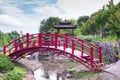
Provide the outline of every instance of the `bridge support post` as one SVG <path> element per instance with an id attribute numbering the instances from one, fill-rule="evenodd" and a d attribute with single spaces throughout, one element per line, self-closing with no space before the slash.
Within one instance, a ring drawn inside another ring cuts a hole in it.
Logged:
<path id="1" fill-rule="evenodd" d="M 83 57 L 84 49 L 84 41 L 82 39 L 82 43 L 81 52 L 81 57 Z"/>
<path id="2" fill-rule="evenodd" d="M 15 51 L 19 50 L 18 49 L 18 45 L 15 39 L 14 44 Z"/>
<path id="3" fill-rule="evenodd" d="M 51 45 L 53 46 L 54 45 L 53 34 L 51 34 Z"/>
<path id="4" fill-rule="evenodd" d="M 74 53 L 75 47 L 74 40 L 72 40 L 72 55 L 74 55 Z"/>
<path id="5" fill-rule="evenodd" d="M 38 47 L 42 47 L 42 34 L 38 34 Z"/>
<path id="6" fill-rule="evenodd" d="M 99 61 L 101 64 L 102 60 L 102 47 L 99 47 Z"/>
<path id="7" fill-rule="evenodd" d="M 94 57 L 93 48 L 92 46 L 90 49 L 90 61 L 92 67 L 93 65 Z"/>
<path id="8" fill-rule="evenodd" d="M 66 36 L 65 41 L 65 47 L 68 48 L 68 33 L 66 33 L 65 36 Z"/>
<path id="9" fill-rule="evenodd" d="M 26 46 L 28 49 L 29 45 L 29 33 L 27 33 L 26 36 Z"/>
<path id="10" fill-rule="evenodd" d="M 55 48 L 57 48 L 58 40 L 58 34 L 59 33 L 55 32 Z"/>

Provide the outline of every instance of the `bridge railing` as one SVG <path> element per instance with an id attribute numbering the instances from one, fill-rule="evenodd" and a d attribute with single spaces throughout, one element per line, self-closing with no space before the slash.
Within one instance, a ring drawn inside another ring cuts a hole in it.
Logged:
<path id="1" fill-rule="evenodd" d="M 68 36 L 71 38 L 76 40 L 77 41 L 78 41 L 83 44 L 81 47 L 82 48 L 81 52 L 85 52 L 86 50 L 85 49 L 87 48 L 84 48 L 84 45 L 88 46 L 89 48 L 93 48 L 94 57 L 99 59 L 100 64 L 102 61 L 102 47 L 101 46 L 97 46 L 83 39 L 74 37 L 75 36 Z"/>
<path id="2" fill-rule="evenodd" d="M 93 65 L 94 61 L 94 51 L 93 47 L 90 47 L 84 44 L 84 43 L 77 40 L 71 37 L 68 37 L 68 34 L 64 34 L 64 35 L 59 34 L 58 37 L 60 37 L 60 39 L 64 39 L 62 41 L 63 44 L 61 45 L 64 46 L 63 50 L 64 50 L 68 48 L 72 48 L 72 55 L 76 54 L 75 53 L 75 49 L 76 50 L 82 51 L 78 54 L 76 55 L 80 55 L 78 56 L 82 58 L 85 56 L 89 56 L 90 58 L 90 64 Z M 61 44 L 61 43 L 60 42 L 60 44 Z"/>
<path id="3" fill-rule="evenodd" d="M 90 60 L 91 66 L 95 58 L 98 58 L 100 63 L 101 61 L 102 63 L 102 48 L 92 44 L 82 39 L 74 37 L 75 36 L 71 36 L 66 33 L 67 34 L 58 34 L 57 32 L 54 34 L 48 33 L 32 34 L 27 33 L 26 35 L 21 37 L 17 39 L 5 46 L 4 47 L 4 53 L 6 53 L 8 55 L 12 53 L 21 49 L 33 47 L 48 47 L 52 46 L 57 49 L 58 47 L 63 46 L 63 51 L 66 51 L 66 49 L 71 48 L 72 51 L 71 52 L 73 56 L 75 54 L 75 50 L 78 50 L 82 52 L 79 55 L 79 57 L 83 58 L 86 55 L 90 56 Z"/>

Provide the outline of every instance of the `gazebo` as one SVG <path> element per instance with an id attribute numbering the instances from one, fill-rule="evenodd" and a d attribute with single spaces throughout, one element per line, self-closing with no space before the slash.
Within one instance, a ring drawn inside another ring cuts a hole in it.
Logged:
<path id="1" fill-rule="evenodd" d="M 64 22 L 60 22 L 59 24 L 54 25 L 54 28 L 58 30 L 57 31 L 59 34 L 59 30 L 62 29 L 72 29 L 72 35 L 74 35 L 74 30 L 77 26 L 72 25 L 71 22 L 70 22 L 62 21 Z"/>

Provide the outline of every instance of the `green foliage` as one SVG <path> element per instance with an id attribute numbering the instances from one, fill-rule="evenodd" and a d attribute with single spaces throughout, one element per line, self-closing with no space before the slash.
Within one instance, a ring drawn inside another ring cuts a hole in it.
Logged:
<path id="1" fill-rule="evenodd" d="M 22 66 L 21 65 L 16 63 L 13 71 L 14 72 L 18 73 L 18 72 L 22 74 L 23 76 L 27 73 L 27 69 Z"/>
<path id="2" fill-rule="evenodd" d="M 54 25 L 59 23 L 59 22 L 62 20 L 57 17 L 49 17 L 49 18 L 45 20 L 45 19 L 41 21 L 39 30 L 40 34 L 42 32 L 48 32 L 49 31 L 54 32 L 55 31 L 53 27 Z"/>
<path id="3" fill-rule="evenodd" d="M 113 37 L 113 40 L 118 40 L 120 39 L 120 13 L 119 15 L 120 11 L 120 3 L 119 3 L 115 6 L 114 7 L 112 2 L 112 1 L 108 4 L 113 6 L 109 8 L 106 8 L 102 9 L 95 13 L 90 16 L 90 18 L 85 22 L 87 23 L 82 23 L 82 25 L 79 30 L 75 30 L 78 31 L 83 35 L 91 35 L 89 34 L 94 35 L 101 35 L 103 39 L 106 38 Z M 117 39 L 116 38 L 117 36 Z"/>
<path id="4" fill-rule="evenodd" d="M 17 31 L 13 31 L 9 33 L 4 33 L 0 31 L 0 47 L 2 47 L 10 42 L 14 40 L 20 36 L 18 32 Z"/>
<path id="5" fill-rule="evenodd" d="M 89 18 L 89 16 L 81 16 L 77 19 L 77 23 L 78 27 L 81 27 L 83 22 L 84 24 Z"/>
<path id="6" fill-rule="evenodd" d="M 91 72 L 81 72 L 79 73 L 75 73 L 73 76 L 76 78 L 81 78 L 85 76 L 91 75 L 95 74 Z"/>
<path id="7" fill-rule="evenodd" d="M 2 54 L 0 54 L 0 72 L 9 72 L 9 71 L 14 69 L 14 65 L 8 57 Z"/>
<path id="8" fill-rule="evenodd" d="M 8 74 L 4 80 L 22 80 L 23 77 L 22 73 L 20 73 L 12 72 Z"/>

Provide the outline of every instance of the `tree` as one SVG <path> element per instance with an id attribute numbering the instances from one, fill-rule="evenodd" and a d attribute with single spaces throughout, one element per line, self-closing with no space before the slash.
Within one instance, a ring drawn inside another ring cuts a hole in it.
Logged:
<path id="1" fill-rule="evenodd" d="M 13 31 L 9 33 L 4 33 L 0 31 L 0 47 L 2 47 L 10 42 L 14 40 L 20 36 L 18 32 L 17 31 Z"/>
<path id="2" fill-rule="evenodd" d="M 89 16 L 80 16 L 77 21 L 78 27 L 81 27 L 83 22 L 86 22 L 89 18 Z"/>
<path id="3" fill-rule="evenodd" d="M 118 10 L 113 14 L 111 14 L 109 18 L 107 24 L 106 22 L 106 27 L 109 28 L 109 29 L 111 33 L 111 35 L 117 36 L 118 40 L 120 37 L 120 13 L 119 15 L 120 11 L 120 7 L 119 10 Z"/>
<path id="4" fill-rule="evenodd" d="M 45 20 L 45 19 L 42 20 L 40 24 L 39 32 L 41 33 L 42 32 L 48 32 L 49 31 L 54 32 L 55 31 L 53 27 L 53 25 L 57 24 L 62 20 L 60 18 L 56 17 L 49 17 L 49 18 Z"/>

